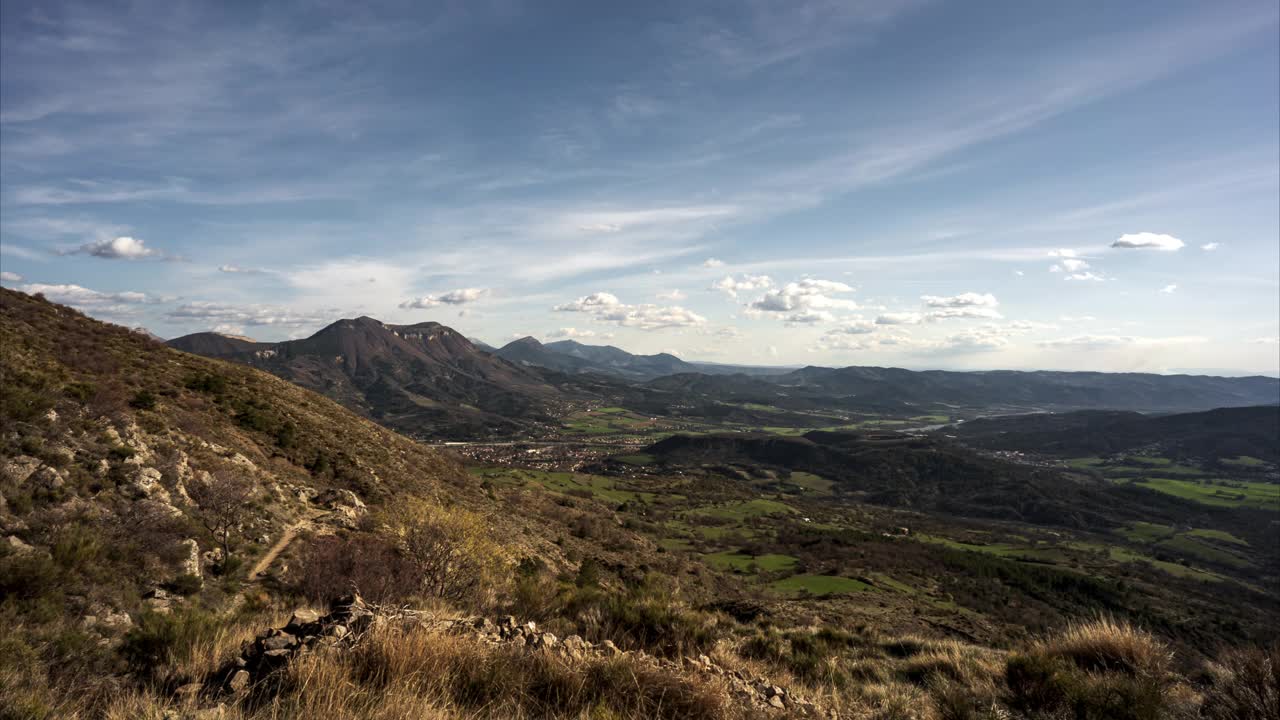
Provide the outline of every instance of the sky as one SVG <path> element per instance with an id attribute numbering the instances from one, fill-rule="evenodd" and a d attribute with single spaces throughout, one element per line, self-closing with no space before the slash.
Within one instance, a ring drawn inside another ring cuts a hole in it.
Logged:
<path id="1" fill-rule="evenodd" d="M 908 0 L 736 2 L 282 2 L 6 2 L 0 15 L 0 282 L 166 338 L 208 329 L 266 340 L 304 337 L 338 318 L 368 315 L 392 324 L 435 320 L 494 346 L 527 335 L 678 355 L 686 360 L 759 364 L 1237 373 L 1280 371 L 1280 3 L 1266 1 L 1025 3 Z"/>

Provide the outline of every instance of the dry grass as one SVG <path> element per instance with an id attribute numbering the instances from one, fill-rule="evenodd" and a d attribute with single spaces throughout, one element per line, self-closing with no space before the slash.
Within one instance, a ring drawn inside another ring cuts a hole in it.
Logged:
<path id="1" fill-rule="evenodd" d="M 1026 652 L 1010 658 L 1006 671 L 1009 705 L 1032 717 L 1052 717 L 1063 714 L 1084 720 L 1173 720 L 1198 716 L 1198 699 L 1194 691 L 1172 669 L 1172 655 L 1166 645 L 1149 634 L 1127 624 L 1108 619 L 1100 619 L 1090 623 L 1074 624 L 1061 633 L 1035 644 Z"/>
<path id="2" fill-rule="evenodd" d="M 303 657 L 269 686 L 262 686 L 243 706 L 247 718 L 419 718 L 428 717 L 509 718 L 694 718 L 738 718 L 731 710 L 725 688 L 708 679 L 669 671 L 630 656 L 572 662 L 549 653 L 487 645 L 471 637 L 446 635 L 424 629 L 381 626 L 354 650 L 316 652 Z"/>
<path id="3" fill-rule="evenodd" d="M 1210 664 L 1208 670 L 1212 683 L 1205 696 L 1201 712 L 1206 720 L 1275 720 L 1280 718 L 1280 642 L 1264 648 L 1231 649 L 1216 662 Z"/>
<path id="4" fill-rule="evenodd" d="M 1172 653 L 1166 645 L 1153 636 L 1130 625 L 1107 618 L 1086 623 L 1073 623 L 1063 632 L 1039 644 L 1036 650 L 1050 656 L 1064 658 L 1083 670 L 1103 672 L 1121 672 L 1129 675 L 1162 678 L 1171 671 Z"/>

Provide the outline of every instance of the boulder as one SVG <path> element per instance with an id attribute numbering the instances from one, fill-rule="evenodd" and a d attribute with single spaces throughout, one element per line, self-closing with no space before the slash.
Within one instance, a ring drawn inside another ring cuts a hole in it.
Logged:
<path id="1" fill-rule="evenodd" d="M 39 459 L 24 455 L 19 455 L 3 462 L 0 466 L 0 475 L 10 482 L 19 485 L 25 482 L 43 464 Z"/>
<path id="2" fill-rule="evenodd" d="M 178 568 L 179 575 L 184 575 L 193 576 L 197 578 L 202 578 L 202 558 L 199 547 L 198 542 L 192 538 L 181 540 L 180 545 L 184 548 L 182 552 L 182 559 Z"/>
<path id="3" fill-rule="evenodd" d="M 162 475 L 159 470 L 149 467 L 139 467 L 133 473 L 128 483 L 121 487 L 126 496 L 136 500 L 145 498 L 152 499 L 165 504 L 170 504 L 171 500 L 169 493 L 161 483 Z"/>

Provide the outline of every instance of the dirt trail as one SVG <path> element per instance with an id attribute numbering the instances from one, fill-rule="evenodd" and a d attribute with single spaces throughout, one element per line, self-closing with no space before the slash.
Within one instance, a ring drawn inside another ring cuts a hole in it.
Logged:
<path id="1" fill-rule="evenodd" d="M 259 578 L 298 535 L 302 531 L 311 527 L 315 520 L 325 513 L 316 510 L 286 528 L 280 537 L 259 561 L 253 565 L 246 577 L 246 581 L 253 582 Z"/>

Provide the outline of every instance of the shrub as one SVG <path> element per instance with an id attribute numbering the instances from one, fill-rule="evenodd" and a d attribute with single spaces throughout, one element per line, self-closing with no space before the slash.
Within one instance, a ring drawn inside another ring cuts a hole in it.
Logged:
<path id="1" fill-rule="evenodd" d="M 331 536 L 318 538 L 310 543 L 301 560 L 294 584 L 298 593 L 317 603 L 326 604 L 344 595 L 357 591 L 368 600 L 379 603 L 399 602 L 413 595 L 417 591 L 418 584 L 413 565 L 387 540 L 371 535 L 362 534 L 347 538 Z"/>
<path id="2" fill-rule="evenodd" d="M 154 677 L 177 656 L 186 652 L 199 638 L 211 634 L 216 625 L 212 617 L 194 609 L 178 609 L 169 614 L 148 612 L 141 615 L 135 627 L 126 634 L 119 651 L 132 670 L 146 677 Z"/>
<path id="3" fill-rule="evenodd" d="M 460 508 L 447 509 L 423 503 L 411 503 L 398 515 L 400 536 L 404 557 L 413 565 L 422 595 L 465 605 L 480 607 L 490 605 L 508 580 L 509 559 L 504 548 L 490 536 L 488 526 L 480 516 Z"/>
<path id="4" fill-rule="evenodd" d="M 1015 709 L 1034 715 L 1068 714 L 1080 720 L 1157 720 L 1194 716 L 1194 708 L 1187 689 L 1171 672 L 1171 656 L 1164 644 L 1148 634 L 1125 624 L 1105 619 L 1085 624 L 1072 625 L 1059 636 L 1042 640 L 1025 653 L 1011 657 L 1007 662 L 1005 677 L 1009 691 L 1009 704 Z"/>
<path id="5" fill-rule="evenodd" d="M 130 406 L 136 409 L 147 410 L 151 410 L 156 407 L 158 400 L 154 394 L 148 390 L 144 389 L 135 394 L 129 402 Z"/>
<path id="6" fill-rule="evenodd" d="M 1265 648 L 1230 649 L 1207 669 L 1211 683 L 1205 695 L 1201 711 L 1205 720 L 1280 719 L 1280 642 Z"/>

